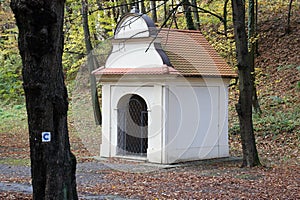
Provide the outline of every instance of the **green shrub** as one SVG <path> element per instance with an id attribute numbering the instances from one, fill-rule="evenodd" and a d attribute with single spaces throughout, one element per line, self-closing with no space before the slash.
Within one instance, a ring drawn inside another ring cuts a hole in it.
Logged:
<path id="1" fill-rule="evenodd" d="M 262 117 L 257 116 L 259 115 L 254 115 L 253 120 L 255 133 L 256 132 L 260 133 L 264 135 L 272 134 L 276 136 L 276 135 L 284 133 L 290 133 L 300 127 L 300 109 L 299 107 L 295 107 L 293 111 L 294 112 L 288 111 L 286 111 L 282 109 L 280 110 L 274 109 L 264 110 L 264 113 Z"/>

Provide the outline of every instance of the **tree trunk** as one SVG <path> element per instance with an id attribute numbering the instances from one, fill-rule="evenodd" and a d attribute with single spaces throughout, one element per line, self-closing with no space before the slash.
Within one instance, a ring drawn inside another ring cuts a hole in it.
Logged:
<path id="1" fill-rule="evenodd" d="M 129 12 L 130 10 L 129 8 L 128 10 L 127 1 L 126 0 L 122 0 L 121 3 L 120 9 L 121 13 L 121 16 Z"/>
<path id="2" fill-rule="evenodd" d="M 290 0 L 289 2 L 288 13 L 287 22 L 287 26 L 285 31 L 288 35 L 289 34 L 291 30 L 290 26 L 290 22 L 291 12 L 293 0 Z"/>
<path id="3" fill-rule="evenodd" d="M 140 3 L 140 12 L 144 14 L 146 13 L 145 4 L 144 0 L 141 0 Z"/>
<path id="4" fill-rule="evenodd" d="M 176 16 L 176 15 L 175 11 L 172 15 L 172 20 L 174 23 L 176 29 L 179 29 Z"/>
<path id="5" fill-rule="evenodd" d="M 249 56 L 248 51 L 247 38 L 245 26 L 245 5 L 243 0 L 232 0 L 233 21 L 234 27 L 234 34 L 236 45 L 236 49 L 238 65 L 239 81 L 239 101 L 236 106 L 237 111 L 238 113 L 243 153 L 243 162 L 242 166 L 252 167 L 260 164 L 256 147 L 255 138 L 253 129 L 252 114 L 252 107 L 253 81 L 253 77 L 251 73 L 251 69 L 249 65 Z"/>
<path id="6" fill-rule="evenodd" d="M 163 7 L 164 9 L 164 21 L 168 20 L 167 19 L 168 13 L 167 7 L 167 3 L 166 0 Z"/>
<path id="7" fill-rule="evenodd" d="M 194 21 L 194 26 L 196 30 L 200 30 L 200 19 L 198 11 L 197 1 L 195 0 L 191 0 L 192 8 L 193 15 L 194 19 L 195 23 Z"/>
<path id="8" fill-rule="evenodd" d="M 153 21 L 156 23 L 157 21 L 157 15 L 156 6 L 156 2 L 154 1 L 150 1 L 151 16 Z"/>
<path id="9" fill-rule="evenodd" d="M 136 8 L 136 9 L 140 10 L 139 3 L 140 2 L 135 2 L 134 5 Z"/>
<path id="10" fill-rule="evenodd" d="M 116 23 L 118 22 L 119 14 L 119 10 L 120 8 L 116 6 L 118 5 L 117 1 L 113 0 L 112 0 L 113 6 L 112 11 L 112 15 L 114 16 L 112 16 L 114 20 L 115 24 Z"/>
<path id="11" fill-rule="evenodd" d="M 33 199 L 39 200 L 48 199 L 77 199 L 76 182 L 75 174 L 76 168 L 76 159 L 70 150 L 67 122 L 68 101 L 67 92 L 64 82 L 64 77 L 62 69 L 63 33 L 64 5 L 65 1 L 51 0 L 53 1 L 41 0 L 11 0 L 11 7 L 15 15 L 17 25 L 19 29 L 19 48 L 22 59 L 23 67 L 23 85 L 25 93 L 29 130 L 31 169 L 33 192 Z M 51 132 L 51 141 L 42 142 L 42 132 Z"/>
<path id="12" fill-rule="evenodd" d="M 90 80 L 90 85 L 92 101 L 93 108 L 95 121 L 96 125 L 101 125 L 102 123 L 102 119 L 100 105 L 98 97 L 98 93 L 97 88 L 96 79 L 94 74 L 91 72 L 97 68 L 95 66 L 96 60 L 92 52 L 93 49 L 90 38 L 90 34 L 88 20 L 88 0 L 82 0 L 82 13 L 83 25 L 85 40 L 87 56 L 88 60 L 88 64 Z"/>
<path id="13" fill-rule="evenodd" d="M 258 25 L 258 0 L 255 0 L 255 20 L 256 28 L 256 32 L 259 32 L 258 28 L 260 27 L 256 25 Z M 255 47 L 255 53 L 258 57 L 259 56 L 259 52 L 258 47 L 259 44 L 257 39 Z"/>
<path id="14" fill-rule="evenodd" d="M 182 6 L 183 4 L 183 8 L 184 10 L 185 16 L 187 27 L 190 30 L 196 30 L 196 29 L 193 22 L 193 17 L 192 19 L 190 4 L 189 0 L 184 0 Z"/>
<path id="15" fill-rule="evenodd" d="M 254 0 L 249 0 L 248 17 L 248 45 L 250 50 L 249 53 L 249 64 L 252 72 L 253 80 L 253 88 L 252 105 L 256 113 L 261 114 L 261 109 L 258 100 L 257 92 L 255 84 L 255 75 L 256 77 L 255 70 L 255 63 L 256 43 L 256 37 L 257 37 L 256 33 L 255 6 Z"/>
<path id="16" fill-rule="evenodd" d="M 223 17 L 224 21 L 223 22 L 224 30 L 224 34 L 227 39 L 228 37 L 228 33 L 227 18 L 227 7 L 229 0 L 225 0 L 224 2 L 223 11 Z"/>

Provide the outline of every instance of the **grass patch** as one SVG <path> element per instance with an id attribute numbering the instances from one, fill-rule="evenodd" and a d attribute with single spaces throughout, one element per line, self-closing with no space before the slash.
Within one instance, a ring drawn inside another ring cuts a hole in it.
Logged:
<path id="1" fill-rule="evenodd" d="M 275 136 L 286 133 L 288 134 L 294 132 L 294 131 L 299 132 L 300 124 L 300 105 L 297 105 L 295 97 L 288 96 L 284 98 L 282 98 L 275 96 L 270 96 L 268 99 L 264 99 L 263 112 L 262 116 L 256 115 L 253 116 L 254 130 L 262 135 L 267 135 L 272 134 Z"/>
<path id="2" fill-rule="evenodd" d="M 4 159 L 0 159 L 0 164 L 3 164 L 17 166 L 30 166 L 30 159 L 24 159 L 26 158 L 22 159 L 6 158 Z"/>
<path id="3" fill-rule="evenodd" d="M 299 120 L 300 116 L 300 112 L 288 113 L 290 112 L 279 111 L 275 112 L 265 111 L 267 113 L 262 117 L 260 117 L 256 115 L 254 117 L 254 128 L 256 132 L 259 132 L 263 134 L 263 135 L 272 134 L 275 136 L 282 133 L 290 133 L 300 126 L 300 122 Z"/>
<path id="4" fill-rule="evenodd" d="M 20 104 L 16 105 L 1 105 L 0 112 L 0 133 L 17 133 L 25 131 L 27 131 L 27 119 L 26 108 L 25 104 Z"/>
<path id="5" fill-rule="evenodd" d="M 270 135 L 277 136 L 281 134 L 300 133 L 300 106 L 297 102 L 297 97 L 293 97 L 290 95 L 284 97 L 274 96 L 269 96 L 261 99 L 262 114 L 260 115 L 253 113 L 253 125 L 255 134 L 263 136 Z M 229 115 L 232 115 L 229 125 L 229 135 L 238 135 L 240 132 L 238 117 L 233 115 L 234 110 L 232 109 Z"/>
<path id="6" fill-rule="evenodd" d="M 289 65 L 281 65 L 277 66 L 277 71 L 280 71 L 294 68 L 295 67 L 297 66 L 291 64 Z"/>

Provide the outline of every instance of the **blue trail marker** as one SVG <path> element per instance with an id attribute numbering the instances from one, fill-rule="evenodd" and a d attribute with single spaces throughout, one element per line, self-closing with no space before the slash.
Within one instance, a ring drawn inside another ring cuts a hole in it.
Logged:
<path id="1" fill-rule="evenodd" d="M 51 133 L 49 132 L 42 132 L 42 142 L 50 142 L 51 140 Z"/>

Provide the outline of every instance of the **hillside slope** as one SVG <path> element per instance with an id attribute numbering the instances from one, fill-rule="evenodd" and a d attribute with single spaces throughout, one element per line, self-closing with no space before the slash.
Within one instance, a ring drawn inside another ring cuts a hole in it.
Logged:
<path id="1" fill-rule="evenodd" d="M 291 20 L 291 34 L 285 34 L 286 22 L 286 15 L 281 14 L 273 15 L 271 19 L 264 21 L 259 24 L 259 31 L 261 36 L 259 40 L 259 55 L 257 59 L 256 65 L 260 71 L 258 87 L 266 94 L 270 93 L 266 91 L 273 91 L 273 95 L 283 98 L 288 95 L 292 95 L 297 96 L 299 93 L 298 80 L 300 83 L 300 14 L 294 15 Z M 298 13 L 300 13 L 299 9 Z"/>
<path id="2" fill-rule="evenodd" d="M 300 15 L 295 13 L 300 13 L 299 9 L 293 12 L 294 14 L 291 19 L 291 32 L 288 34 L 285 33 L 286 21 L 286 14 L 264 13 L 264 16 L 270 16 L 259 23 L 259 54 L 256 60 L 257 87 L 259 100 L 262 110 L 262 116 L 254 115 L 253 119 L 258 149 L 261 160 L 264 165 L 296 164 L 300 163 L 300 76 Z M 237 94 L 232 90 L 231 95 L 230 117 L 229 121 L 230 127 L 231 155 L 241 155 L 241 150 L 240 140 L 238 134 L 238 121 L 234 107 L 234 104 L 237 100 Z"/>

